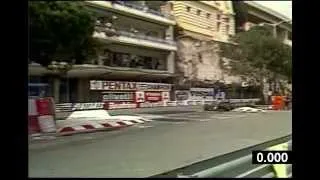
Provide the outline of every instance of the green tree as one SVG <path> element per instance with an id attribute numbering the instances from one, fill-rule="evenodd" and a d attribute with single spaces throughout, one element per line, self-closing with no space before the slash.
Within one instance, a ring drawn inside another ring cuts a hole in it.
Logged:
<path id="1" fill-rule="evenodd" d="M 291 78 L 291 47 L 286 45 L 278 39 L 272 36 L 272 31 L 269 27 L 259 26 L 255 26 L 248 31 L 239 33 L 235 36 L 233 40 L 237 45 L 233 45 L 227 44 L 221 46 L 221 54 L 223 57 L 227 57 L 234 60 L 231 64 L 233 73 L 239 75 L 243 75 L 251 78 L 261 84 L 261 93 L 263 89 L 263 78 L 274 78 L 280 77 L 276 75 L 286 76 L 285 77 L 290 80 Z"/>
<path id="2" fill-rule="evenodd" d="M 79 1 L 31 1 L 29 4 L 29 50 L 30 48 L 29 54 L 30 60 L 37 62 L 46 67 L 52 61 L 63 61 L 71 63 L 81 63 L 89 58 L 96 55 L 95 47 L 99 47 L 99 43 L 92 36 L 95 24 L 95 15 L 89 11 L 83 3 Z"/>

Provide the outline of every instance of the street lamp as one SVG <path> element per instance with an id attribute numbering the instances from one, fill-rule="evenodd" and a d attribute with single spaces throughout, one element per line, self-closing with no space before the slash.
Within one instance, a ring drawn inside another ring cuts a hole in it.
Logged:
<path id="1" fill-rule="evenodd" d="M 285 23 L 289 23 L 293 20 L 284 20 L 286 21 L 282 21 L 275 23 L 271 24 L 273 23 L 260 23 L 259 26 L 263 26 L 268 25 L 273 27 L 273 35 L 275 39 L 277 36 L 277 31 L 276 27 L 281 24 Z"/>
<path id="2" fill-rule="evenodd" d="M 52 61 L 51 64 L 49 64 L 47 68 L 52 71 L 59 74 L 61 76 L 65 76 L 67 80 L 66 85 L 67 97 L 67 101 L 69 101 L 69 80 L 68 78 L 67 73 L 71 68 L 72 70 L 72 64 L 66 62 L 61 61 L 63 62 Z M 60 93 L 59 90 L 59 83 L 55 83 L 54 86 L 54 93 Z M 58 101 L 59 101 L 58 95 L 55 95 L 55 100 Z"/>

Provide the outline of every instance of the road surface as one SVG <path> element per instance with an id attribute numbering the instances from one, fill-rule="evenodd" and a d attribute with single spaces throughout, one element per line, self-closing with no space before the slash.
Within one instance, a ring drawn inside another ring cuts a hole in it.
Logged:
<path id="1" fill-rule="evenodd" d="M 54 141 L 50 141 L 46 143 L 31 143 L 29 146 L 29 177 L 146 177 L 157 174 L 233 151 L 286 135 L 291 134 L 291 112 L 244 113 L 239 113 L 229 112 L 225 113 L 205 112 L 200 112 L 173 114 L 168 114 L 164 113 L 157 113 L 160 119 L 147 123 L 120 130 L 119 131 L 84 134 L 61 138 Z"/>

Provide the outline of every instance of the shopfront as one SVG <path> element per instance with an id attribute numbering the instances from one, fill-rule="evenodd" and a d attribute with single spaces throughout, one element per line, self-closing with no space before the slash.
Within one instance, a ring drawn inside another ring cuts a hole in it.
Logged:
<path id="1" fill-rule="evenodd" d="M 117 81 L 92 80 L 90 82 L 90 93 L 98 94 L 102 103 L 103 101 L 105 105 L 105 109 L 112 109 L 131 108 L 148 107 L 163 106 L 163 103 L 170 100 L 169 95 L 171 88 L 171 84 L 157 83 L 137 82 Z"/>

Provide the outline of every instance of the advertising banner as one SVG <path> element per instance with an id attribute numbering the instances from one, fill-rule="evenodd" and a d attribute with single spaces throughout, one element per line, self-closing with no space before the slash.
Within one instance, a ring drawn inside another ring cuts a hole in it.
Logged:
<path id="1" fill-rule="evenodd" d="M 190 96 L 189 100 L 213 100 L 214 98 L 214 89 L 212 88 L 190 88 Z"/>
<path id="2" fill-rule="evenodd" d="M 146 101 L 155 102 L 161 101 L 162 97 L 162 93 L 160 92 L 145 92 L 145 99 Z"/>
<path id="3" fill-rule="evenodd" d="M 112 81 L 94 80 L 90 80 L 90 90 L 110 90 L 129 91 L 137 91 L 135 90 L 144 91 L 170 91 L 171 89 L 171 84 L 157 83 L 136 82 L 116 81 Z"/>
<path id="4" fill-rule="evenodd" d="M 134 101 L 134 92 L 103 92 L 102 95 L 102 100 L 103 102 L 108 101 Z"/>
<path id="5" fill-rule="evenodd" d="M 190 95 L 190 91 L 184 90 L 178 90 L 176 91 L 175 92 L 175 97 L 176 101 L 184 101 L 189 99 Z"/>
<path id="6" fill-rule="evenodd" d="M 145 102 L 145 93 L 142 91 L 139 91 L 135 92 L 135 101 L 136 103 L 140 103 Z"/>
<path id="7" fill-rule="evenodd" d="M 162 101 L 170 101 L 170 95 L 168 91 L 164 92 L 162 92 Z"/>
<path id="8" fill-rule="evenodd" d="M 115 109 L 128 109 L 137 108 L 137 104 L 133 102 L 106 102 L 106 109 L 110 110 Z"/>

